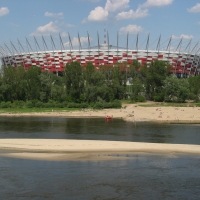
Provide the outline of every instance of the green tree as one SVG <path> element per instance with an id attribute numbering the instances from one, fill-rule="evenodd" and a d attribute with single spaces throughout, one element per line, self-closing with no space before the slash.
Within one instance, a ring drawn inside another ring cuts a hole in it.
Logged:
<path id="1" fill-rule="evenodd" d="M 168 77 L 167 77 L 165 81 L 164 82 L 164 87 L 165 93 L 164 100 L 168 102 L 185 102 L 189 95 L 189 84 L 188 79 L 183 78 L 179 79 L 178 79 L 176 75 L 172 75 Z"/>
<path id="2" fill-rule="evenodd" d="M 39 100 L 40 98 L 41 84 L 40 80 L 41 68 L 36 66 L 33 66 L 29 68 L 26 72 L 25 78 L 26 80 L 26 100 Z"/>
<path id="3" fill-rule="evenodd" d="M 192 99 L 198 102 L 200 99 L 200 75 L 196 76 L 193 77 L 191 75 L 188 80 L 189 80 L 189 84 L 190 94 L 191 99 Z"/>
<path id="4" fill-rule="evenodd" d="M 160 61 L 156 60 L 158 61 L 152 61 L 149 66 L 147 65 L 146 65 L 141 69 L 141 73 L 143 77 L 143 79 L 145 86 L 147 98 L 151 100 L 159 101 L 163 101 L 164 99 L 164 91 L 163 89 L 164 85 L 164 81 L 168 75 L 169 73 L 168 63 L 164 61 Z"/>
<path id="5" fill-rule="evenodd" d="M 84 83 L 82 67 L 81 67 L 80 63 L 76 61 L 77 62 L 67 63 L 63 74 L 64 76 L 65 84 L 66 88 L 66 92 L 68 100 L 69 101 L 76 102 L 80 102 L 80 98 L 82 94 L 83 96 Z"/>

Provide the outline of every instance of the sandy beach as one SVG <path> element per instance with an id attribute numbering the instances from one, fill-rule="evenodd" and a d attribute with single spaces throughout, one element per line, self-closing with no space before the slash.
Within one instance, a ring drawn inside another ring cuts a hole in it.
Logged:
<path id="1" fill-rule="evenodd" d="M 178 154 L 200 154 L 200 145 L 171 144 L 150 143 L 132 142 L 111 141 L 77 140 L 73 140 L 65 139 L 67 140 L 53 139 L 0 139 L 0 156 L 20 158 L 52 160 L 102 160 L 125 159 L 129 159 L 128 154 L 139 153 L 149 153 Z"/>
<path id="2" fill-rule="evenodd" d="M 139 122 L 146 121 L 153 122 L 176 123 L 199 123 L 200 125 L 200 108 L 198 107 L 147 107 L 139 106 L 136 104 L 128 104 L 124 106 L 127 108 L 117 109 L 105 109 L 101 110 L 83 109 L 79 111 L 67 112 L 55 112 L 53 109 L 52 112 L 18 113 L 0 113 L 0 116 L 30 116 L 61 117 L 98 117 L 103 118 L 107 116 L 113 116 L 113 118 L 120 118 L 126 121 Z"/>

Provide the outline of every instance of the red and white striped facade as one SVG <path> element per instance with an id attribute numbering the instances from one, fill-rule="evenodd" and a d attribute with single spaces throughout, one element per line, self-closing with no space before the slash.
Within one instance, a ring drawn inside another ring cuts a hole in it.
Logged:
<path id="1" fill-rule="evenodd" d="M 69 42 L 71 46 L 70 50 L 59 50 L 45 51 L 30 51 L 31 47 L 28 41 L 26 42 L 30 47 L 28 52 L 17 50 L 15 46 L 11 43 L 15 51 L 15 52 L 10 49 L 6 46 L 8 50 L 6 52 L 5 47 L 0 47 L 1 60 L 3 65 L 11 65 L 15 67 L 20 65 L 27 69 L 32 66 L 36 66 L 41 67 L 44 72 L 46 70 L 52 72 L 62 72 L 66 64 L 76 61 L 80 62 L 82 66 L 86 65 L 90 62 L 98 69 L 100 66 L 105 65 L 114 66 L 118 63 L 126 62 L 128 67 L 132 62 L 134 60 L 138 60 L 143 66 L 146 62 L 148 64 L 153 61 L 158 60 L 168 61 L 173 67 L 171 72 L 177 74 L 184 76 L 193 75 L 198 75 L 200 72 L 200 53 L 199 55 L 200 47 L 198 50 L 198 42 L 195 46 L 192 51 L 187 50 L 187 49 L 191 43 L 191 40 L 184 52 L 181 52 L 179 47 L 182 41 L 182 38 L 179 44 L 175 51 L 170 50 L 171 37 L 166 51 L 159 50 L 160 42 L 160 38 L 156 50 L 150 50 L 148 47 L 149 39 L 149 35 L 147 41 L 146 50 L 138 50 L 138 39 L 136 45 L 136 49 L 128 49 L 128 35 L 127 38 L 127 46 L 124 48 L 118 48 L 118 41 L 117 43 L 117 47 L 113 47 L 105 43 L 100 46 L 98 37 L 98 44 L 96 48 L 90 48 L 90 40 L 88 35 L 88 49 L 82 49 L 81 47 L 80 36 L 79 39 L 79 50 L 74 50 L 69 36 Z M 55 46 L 52 38 L 51 36 L 53 46 Z M 46 45 L 44 38 L 42 37 L 45 45 Z M 39 48 L 39 46 L 35 38 L 35 41 Z M 22 45 L 20 49 L 23 49 Z M 62 42 L 61 36 L 60 41 Z"/>

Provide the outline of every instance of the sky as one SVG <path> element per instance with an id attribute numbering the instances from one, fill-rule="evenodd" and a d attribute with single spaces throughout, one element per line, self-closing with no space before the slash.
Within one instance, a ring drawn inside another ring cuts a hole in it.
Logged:
<path id="1" fill-rule="evenodd" d="M 139 34 L 139 47 L 144 49 L 149 35 L 149 48 L 155 48 L 157 44 L 159 36 L 161 35 L 161 44 L 163 49 L 167 47 L 169 38 L 172 37 L 171 48 L 176 48 L 181 38 L 183 38 L 182 48 L 186 47 L 191 40 L 191 45 L 195 45 L 200 39 L 200 0 L 0 0 L 0 44 L 2 47 L 5 43 L 9 48 L 12 42 L 15 46 L 19 45 L 18 40 L 26 49 L 26 37 L 34 49 L 35 44 L 34 37 L 42 47 L 42 36 L 45 38 L 48 48 L 52 48 L 52 43 L 50 37 L 50 33 L 58 50 L 60 48 L 59 33 L 67 50 L 69 46 L 68 32 L 74 48 L 78 47 L 78 33 L 80 36 L 81 43 L 83 47 L 88 45 L 88 33 L 90 40 L 91 46 L 96 46 L 98 43 L 97 31 L 99 35 L 100 43 L 104 43 L 104 36 L 105 28 L 109 36 L 109 43 L 116 47 L 117 35 L 118 32 L 119 46 L 126 46 L 127 36 L 129 39 L 129 48 L 135 48 L 137 34 Z"/>

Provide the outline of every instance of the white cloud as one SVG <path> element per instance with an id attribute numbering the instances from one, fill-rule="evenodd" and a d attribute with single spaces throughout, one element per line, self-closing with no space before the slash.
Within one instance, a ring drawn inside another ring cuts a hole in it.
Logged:
<path id="1" fill-rule="evenodd" d="M 109 12 L 114 12 L 118 10 L 123 10 L 129 7 L 129 1 L 131 0 L 107 0 L 105 7 L 105 11 L 106 10 Z"/>
<path id="2" fill-rule="evenodd" d="M 9 13 L 9 9 L 7 7 L 4 7 L 0 8 L 0 16 L 1 16 L 5 15 Z"/>
<path id="3" fill-rule="evenodd" d="M 141 10 L 143 9 L 139 8 L 135 11 L 134 11 L 131 9 L 130 11 L 126 12 L 123 11 L 123 12 L 117 14 L 116 18 L 117 20 L 130 19 L 142 18 L 148 16 L 148 9 Z"/>
<path id="4" fill-rule="evenodd" d="M 143 4 L 142 3 L 141 7 L 151 7 L 162 6 L 166 6 L 172 4 L 172 2 L 175 0 L 148 0 Z"/>
<path id="5" fill-rule="evenodd" d="M 87 21 L 103 21 L 107 20 L 108 16 L 108 11 L 103 8 L 99 6 L 97 7 L 93 10 L 91 11 L 87 19 L 89 20 Z"/>
<path id="6" fill-rule="evenodd" d="M 72 46 L 79 46 L 79 39 L 77 37 L 73 37 L 72 42 Z M 88 43 L 88 37 L 80 37 L 81 45 L 83 46 Z M 67 43 L 64 43 L 64 46 L 69 46 L 69 42 L 65 42 Z M 90 38 L 90 41 L 92 41 L 92 38 Z"/>
<path id="7" fill-rule="evenodd" d="M 182 34 L 179 36 L 172 35 L 172 38 L 175 39 L 182 39 L 180 38 L 186 39 L 190 39 L 195 38 L 191 35 Z"/>
<path id="8" fill-rule="evenodd" d="M 35 32 L 34 32 L 29 35 L 33 36 L 42 35 L 40 34 L 45 35 L 52 33 L 56 33 L 59 32 L 59 29 L 57 25 L 55 24 L 57 23 L 55 23 L 51 21 L 52 22 L 50 22 L 47 24 L 43 26 L 38 27 Z"/>
<path id="9" fill-rule="evenodd" d="M 45 12 L 45 16 L 48 17 L 61 18 L 63 18 L 64 14 L 62 12 L 58 13 L 55 13 Z"/>
<path id="10" fill-rule="evenodd" d="M 195 13 L 200 12 L 200 3 L 197 3 L 196 5 L 189 9 L 188 8 L 188 12 L 194 12 Z"/>
<path id="11" fill-rule="evenodd" d="M 95 8 L 95 9 L 91 11 L 89 15 L 86 19 L 82 20 L 82 23 L 85 23 L 89 21 L 97 21 L 101 22 L 102 21 L 106 21 L 108 18 L 110 12 L 115 12 L 121 10 L 123 10 L 129 7 L 129 4 L 130 0 L 107 0 L 105 6 L 106 7 L 103 7 L 99 6 Z"/>
<path id="12" fill-rule="evenodd" d="M 136 34 L 143 31 L 143 28 L 141 26 L 133 25 L 128 25 L 128 26 L 120 28 L 119 33 L 122 34 L 128 34 L 126 33 L 132 34 Z"/>

